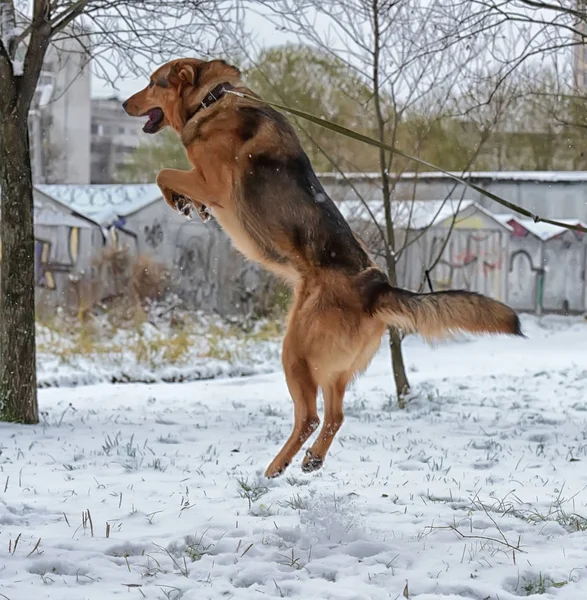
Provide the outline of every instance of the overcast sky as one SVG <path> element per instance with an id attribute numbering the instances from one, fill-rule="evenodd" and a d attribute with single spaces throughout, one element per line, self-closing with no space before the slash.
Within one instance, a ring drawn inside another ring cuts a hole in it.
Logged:
<path id="1" fill-rule="evenodd" d="M 279 45 L 289 41 L 295 41 L 296 37 L 292 34 L 285 33 L 282 29 L 278 29 L 268 18 L 249 8 L 246 12 L 245 19 L 245 28 L 254 37 L 254 44 L 247 43 L 249 52 L 254 53 L 254 49 Z M 97 97 L 106 97 L 115 96 L 121 98 L 126 98 L 145 86 L 147 82 L 146 73 L 138 74 L 121 80 L 115 71 L 108 74 L 117 81 L 117 88 L 114 89 L 102 79 L 93 74 L 92 81 L 92 96 Z M 510 22 L 510 27 L 503 29 L 504 51 L 502 58 L 506 63 L 517 55 L 511 42 L 521 47 L 516 50 L 527 53 L 530 47 L 526 45 L 530 33 L 535 34 L 540 25 L 533 25 L 524 38 L 516 39 L 516 30 Z M 327 15 L 309 15 L 314 26 L 323 36 L 327 32 L 331 33 Z M 543 10 L 531 12 L 535 18 L 539 12 L 542 19 L 537 19 L 546 23 L 560 17 L 560 13 L 551 13 Z M 146 72 L 153 71 L 159 64 L 150 65 L 145 62 L 144 67 Z M 542 33 L 532 41 L 531 46 L 534 48 L 542 38 Z M 420 5 L 426 6 L 428 0 L 420 0 Z M 542 60 L 543 56 L 539 53 L 535 60 L 538 61 Z M 340 43 L 343 38 L 338 38 L 341 47 L 345 47 L 344 41 Z M 525 14 L 527 10 L 520 10 L 518 14 Z M 193 53 L 193 57 L 198 57 L 197 51 Z M 168 56 L 170 60 L 179 56 Z"/>
<path id="2" fill-rule="evenodd" d="M 253 11 L 248 11 L 246 18 L 246 27 L 253 35 L 257 46 L 262 47 L 269 47 L 283 44 L 288 40 L 295 40 L 294 36 L 280 31 L 264 17 Z M 147 82 L 144 76 L 133 77 L 129 77 L 117 82 L 117 89 L 114 89 L 103 80 L 93 75 L 92 78 L 92 97 L 109 97 L 114 96 L 126 98 L 145 86 Z M 179 57 L 173 56 L 169 56 L 170 60 Z M 196 53 L 193 57 L 198 58 Z"/>

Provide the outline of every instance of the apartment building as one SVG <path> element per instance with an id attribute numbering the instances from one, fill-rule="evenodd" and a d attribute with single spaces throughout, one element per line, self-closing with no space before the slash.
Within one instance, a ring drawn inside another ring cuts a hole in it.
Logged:
<path id="1" fill-rule="evenodd" d="M 583 92 L 587 91 L 587 2 L 584 0 L 577 0 L 576 7 L 577 11 L 585 15 L 584 19 L 578 21 L 574 28 L 579 31 L 582 36 L 577 36 L 579 44 L 574 47 L 574 82 L 577 89 Z"/>
<path id="2" fill-rule="evenodd" d="M 115 182 L 118 169 L 127 160 L 133 151 L 145 137 L 141 132 L 142 123 L 140 119 L 129 117 L 122 108 L 120 98 L 113 97 L 109 98 L 92 98 L 91 139 L 91 183 L 102 184 Z"/>
<path id="3" fill-rule="evenodd" d="M 73 37 L 56 41 L 48 48 L 43 68 L 32 104 L 29 120 L 33 174 L 35 183 L 61 183 L 86 184 L 90 182 L 90 80 L 89 57 L 83 43 Z"/>

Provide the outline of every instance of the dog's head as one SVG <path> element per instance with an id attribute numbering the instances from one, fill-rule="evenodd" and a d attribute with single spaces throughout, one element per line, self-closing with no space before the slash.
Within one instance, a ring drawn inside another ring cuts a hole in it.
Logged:
<path id="1" fill-rule="evenodd" d="M 194 114 L 205 95 L 218 84 L 227 82 L 236 87 L 240 82 L 240 71 L 222 60 L 205 61 L 189 58 L 175 59 L 158 68 L 152 75 L 147 86 L 124 102 L 123 107 L 130 116 L 147 116 L 148 120 L 143 127 L 143 131 L 150 134 L 156 133 L 168 125 L 179 132 L 190 117 Z"/>

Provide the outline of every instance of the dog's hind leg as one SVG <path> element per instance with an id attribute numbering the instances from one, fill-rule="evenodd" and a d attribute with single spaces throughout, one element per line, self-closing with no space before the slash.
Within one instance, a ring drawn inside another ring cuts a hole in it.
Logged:
<path id="1" fill-rule="evenodd" d="M 325 458 L 336 434 L 342 425 L 344 420 L 343 405 L 343 400 L 346 388 L 349 381 L 349 376 L 345 373 L 335 376 L 327 385 L 323 386 L 324 406 L 324 420 L 322 428 L 316 440 L 309 450 L 308 449 L 302 463 L 302 470 L 305 472 L 310 472 L 321 468 Z"/>
<path id="2" fill-rule="evenodd" d="M 292 433 L 279 453 L 266 470 L 265 475 L 270 478 L 279 476 L 289 465 L 304 443 L 316 429 L 320 422 L 316 408 L 317 387 L 306 359 L 301 357 L 295 342 L 294 336 L 290 333 L 284 339 L 282 360 L 287 383 L 294 405 L 294 425 Z"/>

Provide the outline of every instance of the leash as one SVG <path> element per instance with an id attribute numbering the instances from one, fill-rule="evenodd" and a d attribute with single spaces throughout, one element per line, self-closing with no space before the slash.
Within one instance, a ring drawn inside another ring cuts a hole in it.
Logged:
<path id="1" fill-rule="evenodd" d="M 261 100 L 245 93 L 227 89 L 224 93 L 234 95 L 238 97 L 263 103 L 314 123 L 342 135 L 385 150 L 436 171 L 443 173 L 455 181 L 508 208 L 512 211 L 530 218 L 536 223 L 541 222 L 580 232 L 587 233 L 587 228 L 581 225 L 574 225 L 541 217 L 490 192 L 456 175 L 422 159 L 413 156 L 380 141 L 349 129 L 340 125 L 298 109 L 265 100 Z"/>

